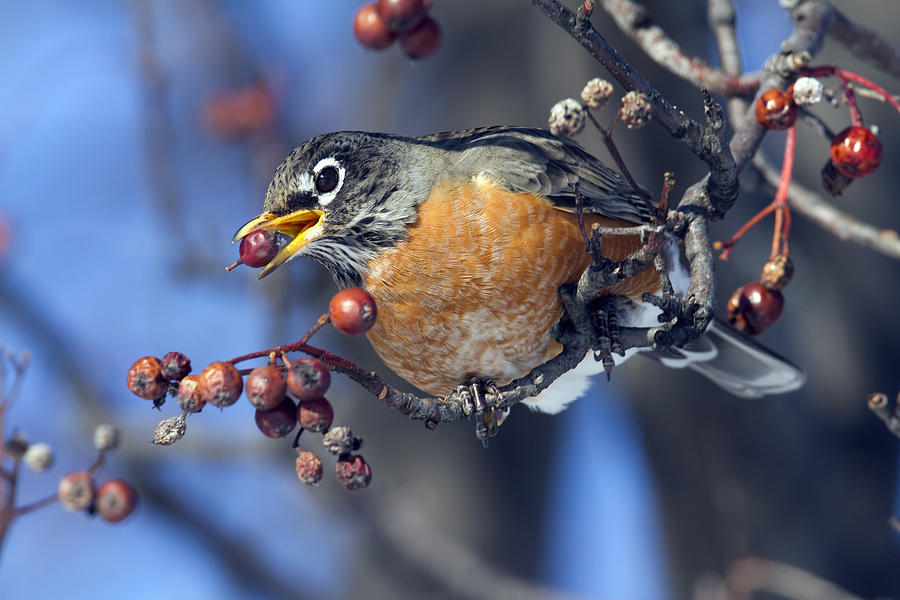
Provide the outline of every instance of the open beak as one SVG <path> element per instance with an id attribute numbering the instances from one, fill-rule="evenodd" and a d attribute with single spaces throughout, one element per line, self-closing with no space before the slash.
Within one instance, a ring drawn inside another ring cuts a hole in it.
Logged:
<path id="1" fill-rule="evenodd" d="M 253 219 L 241 227 L 234 236 L 232 243 L 236 242 L 255 230 L 264 230 L 270 232 L 280 232 L 292 238 L 260 272 L 258 278 L 263 278 L 285 262 L 304 246 L 321 235 L 323 228 L 321 224 L 324 211 L 302 209 L 283 216 L 278 216 L 272 213 L 264 213 Z"/>

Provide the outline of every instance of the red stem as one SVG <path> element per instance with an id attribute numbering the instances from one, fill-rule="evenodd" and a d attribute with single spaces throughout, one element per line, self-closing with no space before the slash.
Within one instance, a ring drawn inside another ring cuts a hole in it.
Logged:
<path id="1" fill-rule="evenodd" d="M 787 235 L 790 225 L 790 218 L 787 206 L 788 191 L 792 177 L 792 172 L 795 158 L 796 140 L 796 125 L 787 130 L 781 175 L 773 203 L 776 210 L 774 231 L 770 255 L 770 261 L 778 255 L 780 246 L 784 245 L 786 255 Z"/>
<path id="2" fill-rule="evenodd" d="M 234 364 L 255 358 L 267 356 L 273 353 L 280 355 L 291 352 L 303 351 L 303 348 L 312 336 L 330 321 L 329 313 L 322 315 L 304 336 L 297 342 L 243 355 L 232 359 L 228 362 Z"/>

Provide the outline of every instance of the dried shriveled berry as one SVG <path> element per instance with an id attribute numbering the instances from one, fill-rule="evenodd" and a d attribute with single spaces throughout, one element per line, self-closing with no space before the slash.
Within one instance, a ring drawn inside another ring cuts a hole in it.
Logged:
<path id="1" fill-rule="evenodd" d="M 295 461 L 296 472 L 300 481 L 308 485 L 314 485 L 318 484 L 322 477 L 323 471 L 323 465 L 321 459 L 314 453 L 307 451 L 300 451 Z"/>
<path id="2" fill-rule="evenodd" d="M 340 456 L 358 450 L 362 445 L 362 440 L 354 435 L 349 427 L 343 426 L 331 428 L 323 437 L 323 444 L 327 450 L 333 454 Z"/>
<path id="3" fill-rule="evenodd" d="M 419 59 L 424 58 L 430 55 L 436 50 L 440 43 L 441 37 L 441 29 L 435 20 L 427 16 L 419 25 L 414 28 L 400 34 L 398 38 L 398 42 L 404 53 L 411 59 Z"/>
<path id="4" fill-rule="evenodd" d="M 237 368 L 231 362 L 217 361 L 207 366 L 200 374 L 201 387 L 205 401 L 215 406 L 224 407 L 234 404 L 240 396 L 243 388 L 243 379 Z"/>
<path id="5" fill-rule="evenodd" d="M 255 421 L 260 431 L 269 438 L 280 438 L 289 435 L 297 425 L 296 407 L 293 401 L 286 397 L 277 407 L 265 411 L 257 410 L 255 414 Z"/>
<path id="6" fill-rule="evenodd" d="M 153 443 L 157 445 L 163 445 L 167 446 L 173 444 L 183 437 L 186 431 L 186 423 L 184 418 L 178 416 L 167 418 L 160 422 L 154 432 L 154 438 Z"/>
<path id="7" fill-rule="evenodd" d="M 280 369 L 271 365 L 266 365 L 255 368 L 248 376 L 245 386 L 245 394 L 252 405 L 259 410 L 265 411 L 276 407 L 284 400 L 286 391 L 285 379 Z"/>
<path id="8" fill-rule="evenodd" d="M 832 140 L 830 152 L 831 160 L 835 168 L 841 173 L 849 177 L 856 178 L 863 177 L 875 171 L 880 164 L 882 156 L 882 144 L 875 134 L 869 129 L 859 126 L 851 126 L 838 133 Z"/>
<path id="9" fill-rule="evenodd" d="M 191 372 L 191 360 L 183 354 L 178 352 L 168 352 L 160 361 L 161 375 L 170 380 L 180 380 Z"/>
<path id="10" fill-rule="evenodd" d="M 784 302 L 781 292 L 777 290 L 770 290 L 759 282 L 751 282 L 737 289 L 728 301 L 727 312 L 729 322 L 738 329 L 752 335 L 758 334 L 777 320 L 782 313 Z"/>
<path id="11" fill-rule="evenodd" d="M 777 88 L 772 88 L 762 93 L 757 99 L 755 106 L 755 113 L 756 119 L 764 128 L 772 130 L 779 130 L 786 129 L 794 125 L 797 115 L 797 106 L 791 93 Z"/>
<path id="12" fill-rule="evenodd" d="M 119 445 L 121 437 L 121 433 L 119 428 L 110 424 L 100 424 L 95 429 L 93 433 L 93 439 L 94 447 L 100 451 L 107 451 L 115 449 Z"/>
<path id="13" fill-rule="evenodd" d="M 430 2 L 423 0 L 379 0 L 375 3 L 379 15 L 388 28 L 395 32 L 402 32 L 410 30 L 420 24 L 427 14 Z"/>
<path id="14" fill-rule="evenodd" d="M 115 479 L 104 482 L 97 491 L 94 503 L 97 514 L 106 521 L 112 523 L 117 523 L 123 520 L 133 513 L 138 504 L 138 494 L 132 485 L 122 479 Z"/>
<path id="15" fill-rule="evenodd" d="M 126 385 L 131 392 L 139 397 L 151 400 L 156 400 L 163 397 L 168 389 L 168 379 L 162 375 L 160 361 L 155 357 L 148 356 L 138 359 L 129 369 L 126 380 Z"/>
<path id="16" fill-rule="evenodd" d="M 372 475 L 371 469 L 361 455 L 349 455 L 340 458 L 336 464 L 336 473 L 339 483 L 348 490 L 353 491 L 365 488 L 370 484 Z"/>
<path id="17" fill-rule="evenodd" d="M 239 254 L 241 261 L 248 266 L 255 268 L 262 267 L 269 263 L 276 255 L 279 249 L 272 234 L 264 230 L 257 230 L 251 232 L 241 239 L 239 247 Z"/>
<path id="18" fill-rule="evenodd" d="M 789 283 L 793 275 L 794 267 L 792 260 L 787 256 L 783 255 L 779 255 L 767 262 L 763 267 L 760 279 L 761 283 L 771 290 L 780 290 Z"/>
<path id="19" fill-rule="evenodd" d="M 60 481 L 58 487 L 58 497 L 63 506 L 68 510 L 74 512 L 87 509 L 91 504 L 95 496 L 96 486 L 91 474 L 87 471 L 77 471 L 65 475 Z"/>
<path id="20" fill-rule="evenodd" d="M 387 48 L 394 42 L 396 35 L 388 26 L 379 13 L 375 4 L 371 3 L 361 7 L 355 15 L 353 26 L 354 37 L 365 47 L 375 50 L 381 50 Z"/>
<path id="21" fill-rule="evenodd" d="M 322 397 L 330 386 L 331 378 L 328 368 L 322 361 L 314 358 L 301 358 L 291 364 L 287 371 L 286 383 L 288 391 L 298 400 L 310 400 Z"/>
<path id="22" fill-rule="evenodd" d="M 193 413 L 200 412 L 206 404 L 206 395 L 200 377 L 196 375 L 188 375 L 180 381 L 176 395 L 177 402 L 182 409 L 188 412 Z"/>
<path id="23" fill-rule="evenodd" d="M 347 288 L 334 295 L 329 304 L 329 316 L 334 327 L 343 333 L 350 335 L 359 335 L 367 332 L 375 323 L 377 316 L 377 307 L 375 301 L 369 293 L 359 288 Z"/>
<path id="24" fill-rule="evenodd" d="M 328 430 L 333 422 L 334 414 L 333 407 L 327 399 L 323 398 L 300 401 L 297 408 L 297 417 L 300 424 L 304 429 L 314 432 L 324 432 Z"/>
<path id="25" fill-rule="evenodd" d="M 50 445 L 45 443 L 37 443 L 29 446 L 25 452 L 23 458 L 26 465 L 33 470 L 39 472 L 50 468 L 53 464 L 55 459 L 53 451 Z"/>

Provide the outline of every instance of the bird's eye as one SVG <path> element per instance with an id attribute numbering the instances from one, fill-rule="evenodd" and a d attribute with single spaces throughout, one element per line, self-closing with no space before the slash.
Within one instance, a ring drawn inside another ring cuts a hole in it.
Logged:
<path id="1" fill-rule="evenodd" d="M 315 184 L 316 190 L 320 193 L 327 193 L 333 191 L 339 183 L 339 174 L 337 168 L 334 166 L 329 165 L 324 168 L 316 175 Z"/>

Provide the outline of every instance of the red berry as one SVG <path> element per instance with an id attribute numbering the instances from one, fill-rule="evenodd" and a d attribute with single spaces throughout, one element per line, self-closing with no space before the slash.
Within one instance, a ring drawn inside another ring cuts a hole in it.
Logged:
<path id="1" fill-rule="evenodd" d="M 246 379 L 245 393 L 248 399 L 258 410 L 269 410 L 279 405 L 285 399 L 286 387 L 284 377 L 280 369 L 270 364 L 253 369 Z"/>
<path id="2" fill-rule="evenodd" d="M 200 412 L 206 404 L 205 395 L 200 377 L 196 375 L 187 375 L 180 381 L 176 395 L 176 399 L 180 407 L 184 410 L 190 413 Z"/>
<path id="3" fill-rule="evenodd" d="M 255 421 L 257 426 L 262 433 L 268 437 L 273 438 L 281 438 L 289 435 L 297 425 L 296 407 L 293 401 L 289 398 L 285 398 L 278 406 L 272 409 L 264 411 L 258 410 L 255 413 Z"/>
<path id="4" fill-rule="evenodd" d="M 353 25 L 354 36 L 363 46 L 375 50 L 381 50 L 390 46 L 395 38 L 395 34 L 387 25 L 378 12 L 376 5 L 373 3 L 362 6 L 356 14 Z"/>
<path id="5" fill-rule="evenodd" d="M 121 479 L 108 480 L 101 485 L 97 491 L 94 505 L 97 513 L 101 518 L 110 523 L 118 523 L 133 513 L 137 505 L 138 499 L 137 493 L 133 486 Z"/>
<path id="6" fill-rule="evenodd" d="M 164 397 L 168 389 L 168 380 L 162 375 L 160 361 L 156 357 L 148 356 L 138 359 L 129 369 L 126 380 L 126 385 L 131 392 L 144 399 L 156 400 Z"/>
<path id="7" fill-rule="evenodd" d="M 869 129 L 859 126 L 851 126 L 838 133 L 832 140 L 830 152 L 832 162 L 834 166 L 840 173 L 855 178 L 863 177 L 875 171 L 880 164 L 882 156 L 882 146 L 880 140 Z"/>
<path id="8" fill-rule="evenodd" d="M 348 490 L 353 491 L 361 489 L 366 487 L 370 484 L 372 475 L 371 469 L 362 456 L 356 455 L 349 455 L 340 458 L 336 464 L 336 473 L 339 483 Z"/>
<path id="9" fill-rule="evenodd" d="M 77 471 L 65 475 L 60 481 L 58 487 L 58 497 L 60 501 L 67 510 L 74 512 L 84 510 L 88 508 L 93 500 L 95 495 L 96 486 L 90 472 L 86 471 Z"/>
<path id="10" fill-rule="evenodd" d="M 191 361 L 184 354 L 177 352 L 169 352 L 160 360 L 160 364 L 162 376 L 170 380 L 180 380 L 186 376 L 191 372 Z"/>
<path id="11" fill-rule="evenodd" d="M 243 379 L 237 368 L 231 362 L 217 361 L 207 366 L 200 374 L 201 387 L 203 391 L 203 399 L 214 406 L 225 407 L 234 404 L 240 396 L 243 388 Z"/>
<path id="12" fill-rule="evenodd" d="M 331 300 L 329 306 L 329 317 L 334 327 L 343 333 L 350 335 L 359 335 L 367 332 L 375 323 L 377 316 L 377 308 L 374 300 L 369 293 L 359 288 L 347 288 L 337 293 Z"/>
<path id="13" fill-rule="evenodd" d="M 323 467 L 321 459 L 313 453 L 308 451 L 299 451 L 295 464 L 297 474 L 300 481 L 308 485 L 313 485 L 318 484 L 321 479 L 323 471 Z"/>
<path id="14" fill-rule="evenodd" d="M 418 59 L 426 57 L 435 51 L 439 44 L 441 36 L 440 28 L 434 19 L 427 17 L 417 27 L 399 35 L 398 41 L 401 47 L 410 59 Z"/>
<path id="15" fill-rule="evenodd" d="M 326 432 L 330 427 L 333 421 L 334 415 L 333 407 L 327 399 L 323 398 L 312 399 L 299 402 L 297 409 L 297 417 L 301 427 L 312 432 Z"/>
<path id="16" fill-rule="evenodd" d="M 388 28 L 395 32 L 402 32 L 410 30 L 420 24 L 427 14 L 430 3 L 423 0 L 377 0 L 376 7 L 379 15 Z"/>
<path id="17" fill-rule="evenodd" d="M 314 358 L 302 358 L 291 364 L 287 372 L 287 388 L 291 395 L 300 401 L 316 399 L 322 397 L 330 386 L 331 378 L 328 368 L 322 361 Z"/>
<path id="18" fill-rule="evenodd" d="M 737 289 L 728 301 L 727 312 L 729 322 L 738 329 L 754 336 L 775 322 L 780 316 L 783 310 L 784 300 L 780 291 L 767 289 L 761 282 L 755 281 Z"/>
<path id="19" fill-rule="evenodd" d="M 755 112 L 756 120 L 767 129 L 774 130 L 786 129 L 794 125 L 797 115 L 797 107 L 793 97 L 789 92 L 777 88 L 773 88 L 766 91 L 759 96 L 755 105 Z"/>
<path id="20" fill-rule="evenodd" d="M 257 230 L 248 234 L 242 238 L 239 247 L 239 255 L 244 264 L 254 268 L 262 267 L 269 263 L 276 255 L 279 249 L 272 234 L 263 230 Z"/>

